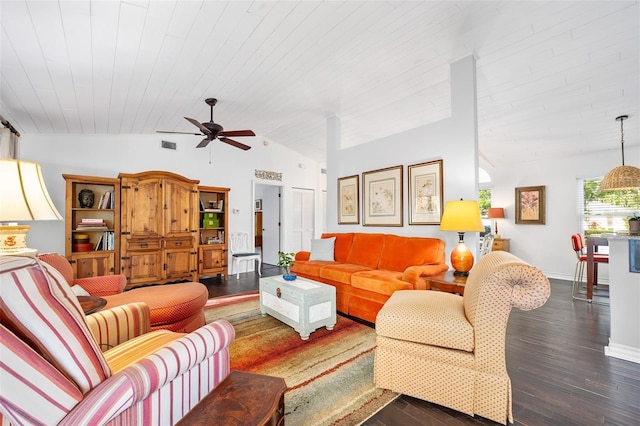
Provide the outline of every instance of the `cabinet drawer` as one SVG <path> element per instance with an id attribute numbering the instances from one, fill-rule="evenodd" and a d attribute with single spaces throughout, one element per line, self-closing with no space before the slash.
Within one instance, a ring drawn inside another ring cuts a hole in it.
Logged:
<path id="1" fill-rule="evenodd" d="M 155 250 L 161 248 L 161 244 L 160 240 L 156 239 L 149 239 L 147 240 L 128 240 L 126 243 L 127 250 L 143 250 L 150 249 Z"/>
<path id="2" fill-rule="evenodd" d="M 164 242 L 164 247 L 167 248 L 189 248 L 193 246 L 193 240 L 192 238 L 188 238 L 186 239 L 165 239 Z"/>

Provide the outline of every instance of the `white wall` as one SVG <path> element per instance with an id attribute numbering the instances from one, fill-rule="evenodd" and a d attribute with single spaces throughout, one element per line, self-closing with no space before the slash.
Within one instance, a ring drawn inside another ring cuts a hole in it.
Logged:
<path id="1" fill-rule="evenodd" d="M 576 259 L 570 243 L 570 235 L 579 231 L 577 196 L 577 179 L 602 176 L 619 164 L 620 158 L 619 146 L 612 145 L 619 150 L 608 150 L 576 157 L 553 160 L 522 162 L 490 171 L 494 185 L 492 189 L 492 205 L 505 208 L 506 218 L 499 222 L 500 233 L 503 238 L 510 238 L 511 252 L 517 256 L 541 269 L 548 277 L 561 279 L 572 280 Z M 546 185 L 546 225 L 515 225 L 515 188 L 517 187 Z M 636 146 L 625 146 L 626 164 L 640 166 L 640 149 Z M 608 278 L 607 267 L 600 267 L 599 272 L 599 281 L 606 282 Z"/>
<path id="2" fill-rule="evenodd" d="M 40 162 L 48 190 L 56 207 L 64 216 L 65 182 L 61 174 L 73 174 L 94 176 L 117 177 L 119 173 L 132 173 L 153 170 L 170 171 L 192 179 L 199 179 L 201 184 L 231 188 L 229 196 L 229 212 L 236 208 L 239 212 L 229 216 L 229 232 L 253 230 L 253 182 L 272 183 L 255 177 L 255 169 L 283 173 L 282 184 L 284 188 L 283 203 L 286 212 L 291 186 L 313 189 L 319 192 L 324 186 L 324 177 L 318 163 L 276 143 L 271 142 L 265 145 L 262 138 L 243 138 L 243 142 L 253 146 L 251 150 L 243 151 L 220 142 L 212 142 L 208 148 L 195 149 L 199 139 L 193 136 L 173 135 L 57 135 L 23 135 L 21 142 L 21 159 Z M 64 221 L 30 222 L 32 228 L 28 235 L 28 245 L 42 252 L 55 252 L 64 253 Z M 160 148 L 161 139 L 177 142 L 177 151 Z M 286 221 L 283 225 L 283 232 L 287 231 Z"/>
<path id="3" fill-rule="evenodd" d="M 444 201 L 463 199 L 478 199 L 478 173 L 475 60 L 470 56 L 451 64 L 451 118 L 356 146 L 340 149 L 339 128 L 341 119 L 335 115 L 328 119 L 327 192 L 327 224 L 329 232 L 352 232 L 385 233 L 412 236 L 437 237 L 445 241 L 446 260 L 449 264 L 449 254 L 458 242 L 457 232 L 441 232 L 438 225 L 408 225 L 408 185 L 407 166 L 439 159 L 443 160 Z M 369 171 L 403 164 L 403 227 L 375 227 L 362 225 L 362 173 Z M 360 225 L 337 225 L 337 178 L 351 175 L 360 175 L 360 196 L 361 216 Z M 480 233 L 465 233 L 465 241 L 469 247 L 477 247 Z"/>

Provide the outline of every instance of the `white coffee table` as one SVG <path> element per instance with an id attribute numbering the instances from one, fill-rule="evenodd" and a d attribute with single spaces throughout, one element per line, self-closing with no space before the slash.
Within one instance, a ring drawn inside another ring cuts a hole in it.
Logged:
<path id="1" fill-rule="evenodd" d="M 269 277 L 261 278 L 259 283 L 260 295 L 260 308 L 263 316 L 268 314 L 288 325 L 298 332 L 303 340 L 307 340 L 312 332 L 324 326 L 331 331 L 336 323 L 336 294 L 335 287 L 300 277 L 293 281 L 286 281 L 280 275 Z"/>

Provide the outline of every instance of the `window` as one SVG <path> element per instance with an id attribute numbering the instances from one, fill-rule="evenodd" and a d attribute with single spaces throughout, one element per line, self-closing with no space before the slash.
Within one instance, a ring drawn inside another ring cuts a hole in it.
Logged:
<path id="1" fill-rule="evenodd" d="M 485 229 L 485 231 L 480 233 L 481 238 L 487 233 L 491 233 L 491 221 L 487 218 L 488 210 L 491 206 L 491 189 L 480 189 L 479 192 L 479 204 L 481 215 L 483 219 L 482 221 Z"/>
<path id="2" fill-rule="evenodd" d="M 578 180 L 578 212 L 581 230 L 585 235 L 622 232 L 628 232 L 627 220 L 630 216 L 637 215 L 640 210 L 640 191 L 636 190 L 614 191 L 600 191 L 599 189 L 602 178 L 587 178 Z"/>

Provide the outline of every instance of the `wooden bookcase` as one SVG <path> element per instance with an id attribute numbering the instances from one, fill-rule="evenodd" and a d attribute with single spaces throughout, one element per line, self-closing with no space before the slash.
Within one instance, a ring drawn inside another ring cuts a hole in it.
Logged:
<path id="1" fill-rule="evenodd" d="M 65 255 L 73 267 L 75 278 L 81 278 L 119 273 L 120 194 L 120 184 L 119 179 L 88 176 L 62 174 L 66 184 L 65 207 Z M 79 193 L 84 190 L 92 191 L 94 200 L 91 207 L 82 207 L 79 198 Z M 78 241 L 86 242 L 91 245 L 91 249 L 81 248 L 74 243 Z M 104 225 L 90 226 L 90 221 L 102 221 Z M 107 193 L 113 199 L 108 202 L 103 201 Z M 87 222 L 83 227 L 78 225 Z"/>
<path id="2" fill-rule="evenodd" d="M 228 216 L 227 211 L 230 188 L 203 186 L 198 186 L 200 200 L 199 215 L 198 277 L 221 275 L 225 277 L 228 273 Z"/>

